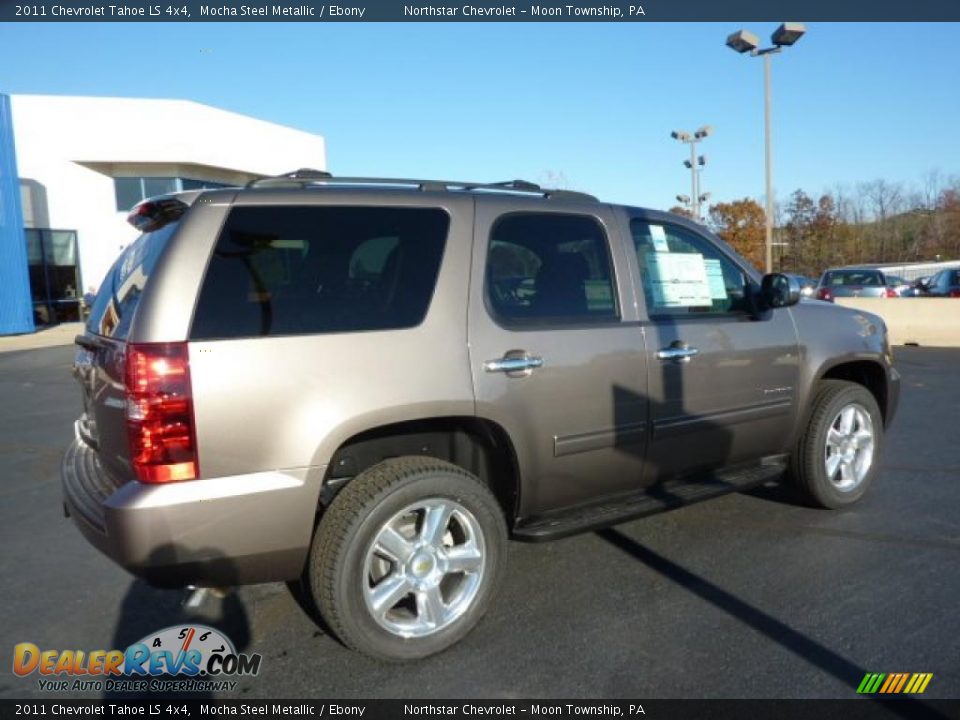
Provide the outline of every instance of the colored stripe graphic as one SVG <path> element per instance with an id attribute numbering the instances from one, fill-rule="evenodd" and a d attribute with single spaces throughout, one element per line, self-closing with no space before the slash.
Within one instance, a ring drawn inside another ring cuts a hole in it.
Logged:
<path id="1" fill-rule="evenodd" d="M 933 677 L 933 673 L 866 673 L 857 689 L 857 694 L 922 694 Z"/>
<path id="2" fill-rule="evenodd" d="M 891 692 L 900 693 L 907 680 L 909 677 L 909 673 L 902 673 L 896 685 L 896 688 L 891 690 Z"/>
<path id="3" fill-rule="evenodd" d="M 913 692 L 915 688 L 919 687 L 922 681 L 921 678 L 922 678 L 921 674 L 914 673 L 911 677 L 904 689 L 904 693 L 909 694 Z"/>

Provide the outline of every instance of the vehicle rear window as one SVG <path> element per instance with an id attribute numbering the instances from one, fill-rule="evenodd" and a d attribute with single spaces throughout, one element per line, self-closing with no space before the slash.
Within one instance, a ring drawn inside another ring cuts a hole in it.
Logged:
<path id="1" fill-rule="evenodd" d="M 843 286 L 847 285 L 858 286 L 882 286 L 885 284 L 883 275 L 879 272 L 875 271 L 833 271 L 825 273 L 822 283 L 823 286 Z"/>
<path id="2" fill-rule="evenodd" d="M 432 298 L 448 230 L 449 216 L 439 208 L 342 207 L 336 206 L 251 206 L 233 208 L 219 237 L 201 289 L 191 333 L 192 339 L 211 339 L 365 331 L 414 327 L 422 322 Z"/>
<path id="3" fill-rule="evenodd" d="M 153 232 L 145 233 L 125 249 L 108 272 L 102 283 L 92 304 L 86 327 L 88 332 L 122 340 L 128 336 L 137 307 L 148 280 L 163 250 L 174 233 L 179 223 L 172 222 Z"/>

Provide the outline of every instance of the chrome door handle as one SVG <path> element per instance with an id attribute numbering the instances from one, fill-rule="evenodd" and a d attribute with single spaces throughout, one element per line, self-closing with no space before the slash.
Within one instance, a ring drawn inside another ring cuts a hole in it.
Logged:
<path id="1" fill-rule="evenodd" d="M 542 367 L 544 362 L 542 357 L 526 355 L 519 356 L 507 355 L 502 358 L 494 360 L 488 360 L 483 363 L 483 367 L 486 372 L 503 372 L 509 375 L 516 374 L 523 376 L 529 375 L 533 370 Z"/>
<path id="2" fill-rule="evenodd" d="M 700 351 L 696 348 L 683 346 L 671 346 L 666 348 L 662 349 L 657 352 L 657 358 L 663 360 L 674 360 L 680 362 L 689 362 L 692 357 L 696 356 Z"/>

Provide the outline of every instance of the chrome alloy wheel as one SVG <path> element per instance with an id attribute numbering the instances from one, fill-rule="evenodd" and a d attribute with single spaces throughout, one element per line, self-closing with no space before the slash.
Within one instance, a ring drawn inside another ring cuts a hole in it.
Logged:
<path id="1" fill-rule="evenodd" d="M 447 498 L 429 498 L 410 505 L 396 514 L 378 530 L 366 553 L 363 577 L 363 593 L 367 608 L 376 622 L 387 631 L 404 638 L 428 636 L 448 627 L 468 610 L 480 590 L 486 564 L 483 531 L 471 512 L 455 501 Z"/>
<path id="2" fill-rule="evenodd" d="M 875 443 L 873 422 L 869 412 L 858 403 L 850 403 L 842 408 L 831 423 L 827 433 L 824 451 L 824 461 L 827 478 L 839 491 L 848 492 L 859 486 L 869 471 L 873 463 Z"/>

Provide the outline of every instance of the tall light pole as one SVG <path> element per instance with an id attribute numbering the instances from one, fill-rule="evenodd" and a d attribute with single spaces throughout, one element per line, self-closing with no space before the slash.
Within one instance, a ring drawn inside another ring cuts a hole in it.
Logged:
<path id="1" fill-rule="evenodd" d="M 700 208 L 702 203 L 706 200 L 708 195 L 701 195 L 699 185 L 699 167 L 704 166 L 708 160 L 705 155 L 698 156 L 696 150 L 697 144 L 713 132 L 712 126 L 707 125 L 702 127 L 692 134 L 688 132 L 679 130 L 671 132 L 671 137 L 684 143 L 689 144 L 690 148 L 690 159 L 684 161 L 684 166 L 691 170 L 691 193 L 689 203 L 692 218 L 698 222 L 702 220 Z"/>
<path id="2" fill-rule="evenodd" d="M 772 47 L 760 48 L 760 42 L 757 36 L 746 30 L 740 30 L 728 36 L 726 43 L 728 47 L 741 54 L 748 53 L 753 57 L 760 56 L 764 57 L 764 102 L 765 136 L 766 210 L 765 255 L 765 273 L 772 272 L 772 245 L 774 206 L 772 172 L 771 84 L 771 55 L 781 52 L 783 48 L 795 44 L 805 33 L 807 28 L 801 23 L 782 23 L 771 36 Z"/>

